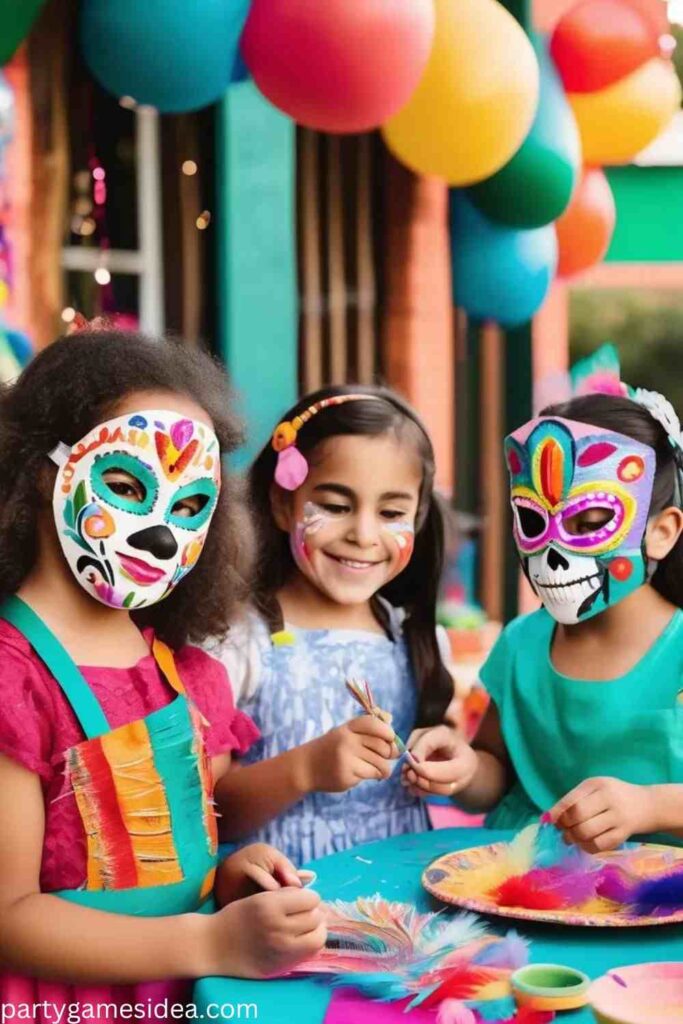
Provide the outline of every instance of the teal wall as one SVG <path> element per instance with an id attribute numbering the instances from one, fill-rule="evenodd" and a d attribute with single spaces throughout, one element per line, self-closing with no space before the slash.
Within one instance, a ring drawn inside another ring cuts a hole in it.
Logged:
<path id="1" fill-rule="evenodd" d="M 219 349 L 240 398 L 240 409 L 247 423 L 248 443 L 236 461 L 238 465 L 247 463 L 269 437 L 281 412 L 297 400 L 298 343 L 295 200 L 295 129 L 293 123 L 265 100 L 250 81 L 231 86 L 218 109 L 217 151 L 219 276 Z"/>
<path id="2" fill-rule="evenodd" d="M 617 209 L 617 222 L 612 242 L 606 258 L 606 262 L 672 262 L 683 261 L 683 167 L 647 167 L 628 166 L 608 169 L 607 175 L 615 197 Z"/>

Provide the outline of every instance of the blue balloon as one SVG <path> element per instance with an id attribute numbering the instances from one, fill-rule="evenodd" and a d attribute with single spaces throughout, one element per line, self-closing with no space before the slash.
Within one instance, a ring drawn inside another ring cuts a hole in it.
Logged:
<path id="1" fill-rule="evenodd" d="M 2 328 L 13 354 L 23 369 L 32 360 L 34 353 L 34 344 L 26 333 L 5 326 Z"/>
<path id="2" fill-rule="evenodd" d="M 199 109 L 220 100 L 230 84 L 236 52 L 251 0 L 83 0 L 81 16 L 81 37 L 84 57 L 95 78 L 116 97 L 130 96 L 140 104 L 155 106 L 161 113 L 178 113 Z"/>
<path id="3" fill-rule="evenodd" d="M 241 52 L 238 47 L 233 66 L 231 77 L 231 83 L 238 83 L 248 80 L 250 73 L 243 59 Z"/>
<path id="4" fill-rule="evenodd" d="M 450 206 L 454 301 L 474 320 L 492 320 L 506 327 L 513 327 L 530 320 L 543 303 L 555 274 L 558 258 L 556 233 L 553 225 L 532 229 L 513 229 L 487 220 L 459 190 L 452 190 Z"/>

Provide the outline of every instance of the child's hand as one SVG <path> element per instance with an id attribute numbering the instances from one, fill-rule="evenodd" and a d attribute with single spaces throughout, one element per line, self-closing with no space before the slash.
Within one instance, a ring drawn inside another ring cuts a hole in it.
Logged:
<path id="1" fill-rule="evenodd" d="M 309 889 L 297 889 L 288 887 L 274 892 L 265 892 L 231 903 L 219 912 L 207 918 L 207 927 L 202 973 L 206 975 L 229 975 L 246 978 L 265 978 L 284 973 L 300 962 L 314 955 L 324 946 L 327 936 L 319 895 Z"/>
<path id="2" fill-rule="evenodd" d="M 388 724 L 371 715 L 361 715 L 330 731 L 303 747 L 307 755 L 307 787 L 310 791 L 327 792 L 342 792 L 354 787 L 360 782 L 367 779 L 379 780 L 388 778 L 392 771 L 391 760 L 399 757 L 394 741 L 394 732 Z"/>
<path id="3" fill-rule="evenodd" d="M 408 741 L 408 750 L 415 758 L 404 764 L 402 771 L 402 782 L 414 796 L 423 796 L 427 794 L 452 795 L 467 787 L 473 779 L 478 767 L 478 755 L 452 726 L 441 725 L 435 727 L 413 731 Z"/>
<path id="4" fill-rule="evenodd" d="M 300 888 L 302 884 L 294 866 L 280 851 L 266 844 L 256 843 L 244 847 L 221 862 L 217 869 L 214 894 L 220 907 L 264 890 L 275 890 L 288 886 Z"/>
<path id="5" fill-rule="evenodd" d="M 653 797 L 650 787 L 630 784 L 612 777 L 599 777 L 586 780 L 565 795 L 549 812 L 552 822 L 563 831 L 566 841 L 577 845 L 589 853 L 596 853 L 616 849 L 633 835 L 653 831 Z"/>

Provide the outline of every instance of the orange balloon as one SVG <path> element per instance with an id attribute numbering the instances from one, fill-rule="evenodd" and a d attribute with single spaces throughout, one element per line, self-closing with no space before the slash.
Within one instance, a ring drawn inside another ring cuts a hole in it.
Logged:
<path id="1" fill-rule="evenodd" d="M 582 177 L 568 208 L 556 222 L 559 255 L 557 277 L 570 277 L 587 269 L 601 261 L 608 249 L 615 226 L 616 212 L 614 198 L 605 174 L 600 168 L 584 169 Z"/>

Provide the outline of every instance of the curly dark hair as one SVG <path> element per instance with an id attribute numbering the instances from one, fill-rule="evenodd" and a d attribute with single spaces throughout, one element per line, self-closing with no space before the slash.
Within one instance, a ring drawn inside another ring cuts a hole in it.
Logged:
<path id="1" fill-rule="evenodd" d="M 46 507 L 48 482 L 52 477 L 47 455 L 60 441 L 72 445 L 111 415 L 126 395 L 142 391 L 158 390 L 179 393 L 196 401 L 211 419 L 223 455 L 234 451 L 242 441 L 241 426 L 232 413 L 232 399 L 227 379 L 220 365 L 208 355 L 175 339 L 163 339 L 113 330 L 83 331 L 60 339 L 41 352 L 14 383 L 0 391 L 0 601 L 16 592 L 33 567 L 37 556 L 39 514 Z M 195 568 L 164 601 L 132 613 L 139 626 L 152 626 L 159 637 L 176 648 L 187 642 L 225 634 L 240 602 L 246 598 L 250 537 L 236 492 L 237 483 L 226 473 L 206 544 Z"/>
<path id="2" fill-rule="evenodd" d="M 453 693 L 452 679 L 441 659 L 436 633 L 436 604 L 443 563 L 443 518 L 433 489 L 435 472 L 434 453 L 429 436 L 414 410 L 399 396 L 387 388 L 367 385 L 347 385 L 327 388 L 308 395 L 282 416 L 288 422 L 321 399 L 352 393 L 373 396 L 382 400 L 354 401 L 327 407 L 311 418 L 297 434 L 297 447 L 306 456 L 327 438 L 343 435 L 374 436 L 392 433 L 419 456 L 423 473 L 416 524 L 415 548 L 411 560 L 403 571 L 379 591 L 379 595 L 407 612 L 404 631 L 419 692 L 418 725 L 440 724 Z M 288 537 L 274 523 L 270 498 L 277 457 L 269 441 L 255 460 L 249 474 L 249 498 L 258 548 L 253 601 L 273 632 L 282 628 L 282 613 L 275 595 L 295 570 Z M 374 600 L 374 611 L 380 622 L 388 627 L 381 605 Z"/>

